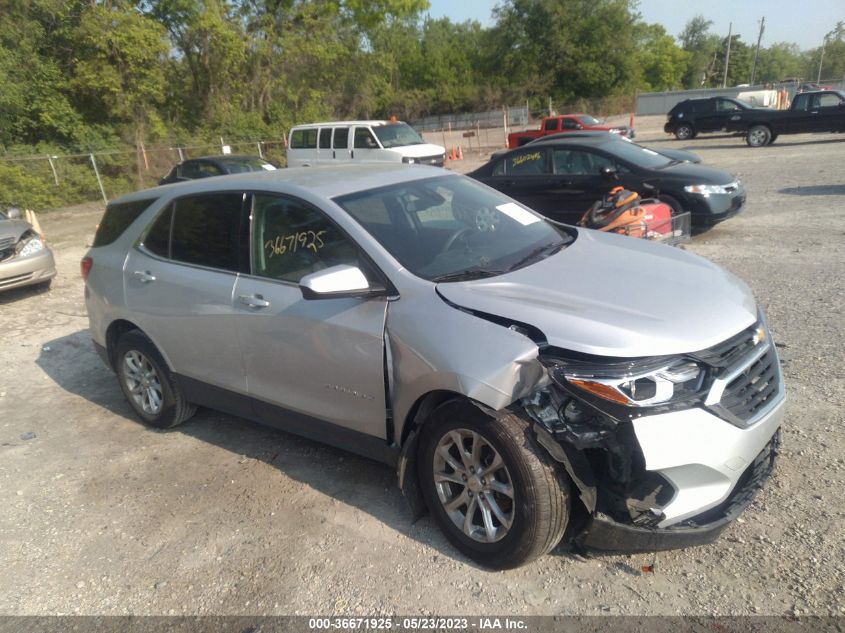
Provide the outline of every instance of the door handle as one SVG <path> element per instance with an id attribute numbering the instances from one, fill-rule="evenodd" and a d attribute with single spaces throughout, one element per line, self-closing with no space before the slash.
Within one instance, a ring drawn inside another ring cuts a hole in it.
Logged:
<path id="1" fill-rule="evenodd" d="M 264 299 L 262 295 L 255 294 L 257 295 L 241 295 L 238 297 L 238 301 L 243 304 L 256 309 L 266 308 L 270 306 L 270 302 Z"/>
<path id="2" fill-rule="evenodd" d="M 134 271 L 133 276 L 138 280 L 143 283 L 147 283 L 155 281 L 157 278 L 148 271 Z"/>

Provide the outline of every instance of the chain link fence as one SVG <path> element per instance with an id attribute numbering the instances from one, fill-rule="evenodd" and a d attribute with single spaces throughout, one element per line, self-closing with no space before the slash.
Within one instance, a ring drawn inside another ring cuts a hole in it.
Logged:
<path id="1" fill-rule="evenodd" d="M 0 207 L 14 206 L 34 209 L 39 211 L 101 199 L 105 202 L 130 192 L 154 186 L 177 163 L 185 159 L 208 155 L 221 155 L 225 144 L 230 153 L 257 155 L 279 166 L 286 164 L 284 139 L 218 143 L 197 143 L 174 146 L 146 146 L 73 154 L 15 155 L 0 156 Z"/>

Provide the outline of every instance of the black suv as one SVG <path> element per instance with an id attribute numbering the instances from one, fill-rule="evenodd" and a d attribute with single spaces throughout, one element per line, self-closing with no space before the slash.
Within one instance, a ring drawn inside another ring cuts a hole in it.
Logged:
<path id="1" fill-rule="evenodd" d="M 728 122 L 731 117 L 751 108 L 749 104 L 735 99 L 724 97 L 713 97 L 697 99 L 687 99 L 675 105 L 668 113 L 664 131 L 675 135 L 678 140 L 685 140 L 695 138 L 700 132 L 713 132 L 725 130 Z"/>

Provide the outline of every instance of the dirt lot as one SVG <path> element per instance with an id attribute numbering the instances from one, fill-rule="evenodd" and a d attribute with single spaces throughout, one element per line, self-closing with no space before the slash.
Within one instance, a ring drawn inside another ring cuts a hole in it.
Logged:
<path id="1" fill-rule="evenodd" d="M 654 560 L 646 555 L 579 558 L 563 548 L 520 570 L 495 573 L 480 569 L 455 552 L 428 517 L 413 523 L 388 467 L 236 418 L 205 411 L 174 431 L 157 433 L 138 424 L 124 401 L 113 375 L 103 367 L 90 345 L 78 266 L 102 209 L 94 204 L 43 216 L 43 224 L 57 255 L 60 274 L 49 292 L 11 291 L 0 295 L 0 353 L 4 368 L 0 383 L 0 609 L 1 614 L 737 614 L 845 614 L 845 384 L 843 377 L 843 286 L 845 282 L 845 141 L 834 135 L 781 137 L 773 147 L 752 150 L 735 137 L 711 137 L 683 143 L 667 140 L 660 130 L 663 118 L 639 119 L 640 141 L 697 151 L 706 163 L 733 171 L 748 185 L 747 212 L 695 238 L 689 249 L 713 260 L 746 279 L 765 308 L 783 359 L 789 399 L 783 453 L 774 478 L 743 517 L 714 545 L 659 555 L 656 573 L 642 574 L 640 568 Z M 455 166 L 466 171 L 474 162 L 469 158 Z"/>

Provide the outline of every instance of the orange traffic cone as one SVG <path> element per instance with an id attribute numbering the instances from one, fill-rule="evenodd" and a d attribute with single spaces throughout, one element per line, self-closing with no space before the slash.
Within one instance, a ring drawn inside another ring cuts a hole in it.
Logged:
<path id="1" fill-rule="evenodd" d="M 447 160 L 456 160 L 456 158 L 454 146 L 452 147 L 451 147 Z"/>
<path id="2" fill-rule="evenodd" d="M 457 159 L 459 160 L 463 160 L 463 155 L 461 145 L 459 145 L 458 148 Z"/>

